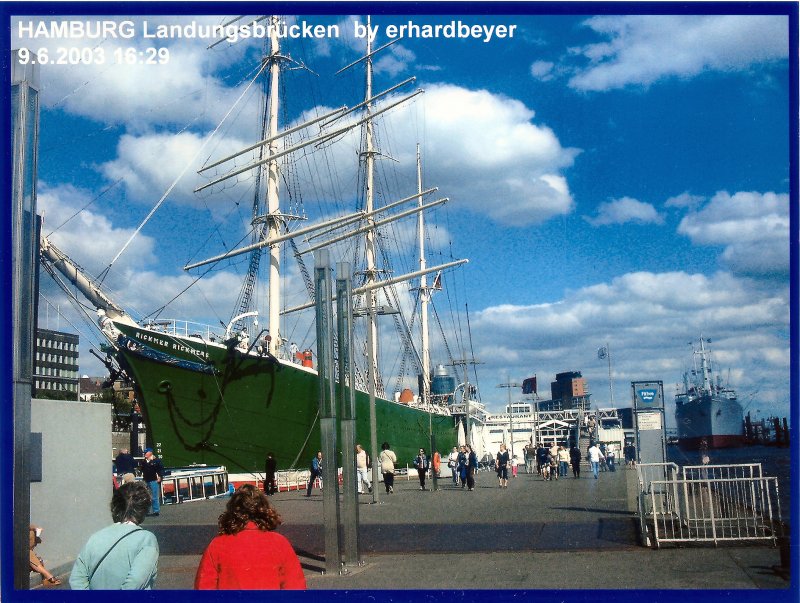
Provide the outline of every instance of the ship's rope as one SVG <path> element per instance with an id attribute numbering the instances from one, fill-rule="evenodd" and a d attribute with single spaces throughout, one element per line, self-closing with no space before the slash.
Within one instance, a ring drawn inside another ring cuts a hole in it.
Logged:
<path id="1" fill-rule="evenodd" d="M 66 292 L 73 306 L 77 305 L 79 310 L 78 314 L 89 327 L 92 327 L 90 331 L 94 337 L 98 348 L 104 341 L 95 335 L 97 331 L 94 327 L 93 321 L 89 318 L 89 314 L 83 306 L 78 301 L 76 295 Z M 47 298 L 44 294 L 40 294 L 41 298 L 52 308 L 57 312 L 58 316 L 64 319 L 76 332 L 80 332 L 79 327 L 72 322 L 69 317 L 60 311 L 60 308 Z"/>
<path id="2" fill-rule="evenodd" d="M 65 294 L 71 303 L 76 309 L 79 315 L 89 327 L 88 331 L 96 337 L 98 329 L 93 317 L 90 313 L 89 307 L 81 301 L 68 285 L 55 271 L 52 265 L 47 262 L 42 262 L 46 272 L 51 276 L 57 285 Z M 97 337 L 96 341 L 100 344 L 104 341 Z M 92 306 L 91 311 L 96 310 Z"/>
<path id="3" fill-rule="evenodd" d="M 300 458 L 300 456 L 305 449 L 313 431 L 318 421 L 319 417 L 319 409 L 318 409 L 307 435 L 295 458 L 292 462 L 289 468 L 293 470 L 296 466 Z"/>

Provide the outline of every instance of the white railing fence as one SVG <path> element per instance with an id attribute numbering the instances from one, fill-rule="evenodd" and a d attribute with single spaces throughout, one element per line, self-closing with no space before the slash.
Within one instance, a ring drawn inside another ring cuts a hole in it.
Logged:
<path id="1" fill-rule="evenodd" d="M 779 497 L 779 485 L 776 477 L 763 477 L 761 464 L 688 466 L 681 468 L 672 463 L 638 464 L 639 495 L 638 506 L 642 544 L 660 546 L 665 543 L 712 543 L 716 546 L 722 542 L 761 541 L 775 546 L 784 533 Z"/>

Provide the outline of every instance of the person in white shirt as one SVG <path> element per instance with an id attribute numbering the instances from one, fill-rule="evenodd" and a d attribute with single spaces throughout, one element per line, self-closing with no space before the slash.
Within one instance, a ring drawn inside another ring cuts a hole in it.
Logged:
<path id="1" fill-rule="evenodd" d="M 382 445 L 382 451 L 379 458 L 381 471 L 383 475 L 386 492 L 389 494 L 393 494 L 394 471 L 397 460 L 395 453 L 391 450 L 388 442 L 384 442 Z"/>
<path id="2" fill-rule="evenodd" d="M 589 461 L 590 463 L 591 469 L 595 479 L 598 479 L 599 468 L 599 464 L 601 459 L 605 458 L 598 447 L 596 443 L 593 443 L 588 450 Z"/>
<path id="3" fill-rule="evenodd" d="M 356 446 L 356 462 L 358 486 L 358 491 L 359 495 L 363 492 L 362 488 L 362 484 L 366 484 L 369 492 L 372 493 L 372 483 L 369 475 L 368 462 L 368 457 L 366 452 L 359 443 Z"/>
<path id="4" fill-rule="evenodd" d="M 448 466 L 451 470 L 453 483 L 457 487 L 459 479 L 458 476 L 458 449 L 455 445 L 448 457 Z"/>

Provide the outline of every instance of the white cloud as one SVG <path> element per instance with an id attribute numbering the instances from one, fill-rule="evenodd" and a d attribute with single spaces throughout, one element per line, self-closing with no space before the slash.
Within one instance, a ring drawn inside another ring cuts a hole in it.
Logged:
<path id="1" fill-rule="evenodd" d="M 553 72 L 555 65 L 553 62 L 539 60 L 532 63 L 530 69 L 531 75 L 536 79 L 543 81 L 549 81 L 553 79 Z"/>
<path id="2" fill-rule="evenodd" d="M 687 208 L 694 209 L 706 200 L 706 197 L 691 194 L 687 191 L 679 195 L 671 197 L 664 202 L 665 207 Z"/>
<path id="3" fill-rule="evenodd" d="M 245 84 L 228 85 L 213 74 L 220 66 L 234 61 L 247 51 L 247 43 L 207 50 L 208 39 L 159 39 L 157 46 L 167 48 L 169 59 L 156 65 L 138 63 L 115 65 L 115 52 L 140 51 L 156 46 L 153 41 L 138 35 L 131 39 L 106 39 L 95 44 L 95 52 L 103 53 L 104 61 L 71 65 L 46 64 L 41 66 L 41 98 L 45 107 L 62 109 L 68 113 L 108 124 L 122 124 L 130 131 L 142 131 L 167 125 L 190 126 L 205 126 L 216 125 L 244 88 Z M 219 23 L 220 17 L 147 17 L 152 29 L 161 22 L 172 24 L 194 22 L 213 25 Z M 64 45 L 64 39 L 35 39 L 36 47 L 47 48 L 53 57 L 57 56 L 57 48 Z M 34 40 L 14 37 L 13 47 L 33 45 Z M 138 33 L 142 31 L 143 18 L 133 18 Z"/>
<path id="4" fill-rule="evenodd" d="M 169 199 L 187 204 L 198 205 L 199 197 L 193 192 L 195 188 L 206 184 L 228 171 L 230 167 L 247 165 L 255 159 L 254 151 L 243 155 L 235 161 L 213 169 L 198 177 L 197 171 L 213 157 L 227 156 L 246 146 L 243 142 L 234 138 L 209 140 L 191 132 L 176 133 L 153 133 L 136 136 L 127 134 L 120 137 L 117 147 L 117 158 L 98 166 L 99 171 L 111 181 L 122 180 L 132 201 L 153 205 L 174 185 L 169 195 Z M 233 179 L 214 186 L 211 190 L 252 187 L 254 175 L 250 170 Z M 213 204 L 211 208 L 221 208 L 219 204 Z M 205 197 L 209 193 L 199 193 Z"/>
<path id="5" fill-rule="evenodd" d="M 39 183 L 37 195 L 37 208 L 39 213 L 44 216 L 43 234 L 49 237 L 54 244 L 80 261 L 91 274 L 98 274 L 105 266 L 104 262 L 110 261 L 132 234 L 133 229 L 115 227 L 110 219 L 103 214 L 102 208 L 108 201 L 103 198 L 94 198 L 90 192 L 70 185 L 50 186 L 46 183 Z M 155 240 L 147 236 L 143 235 L 135 239 L 121 259 L 121 267 L 126 270 L 132 266 L 143 266 L 155 261 Z"/>
<path id="6" fill-rule="evenodd" d="M 789 198 L 787 194 L 747 192 L 738 192 L 732 195 L 721 190 L 705 206 L 686 215 L 679 224 L 678 232 L 690 238 L 694 245 L 715 245 L 725 247 L 721 259 L 731 270 L 739 274 L 755 276 L 773 276 L 783 279 L 788 278 L 789 262 Z"/>
<path id="7" fill-rule="evenodd" d="M 562 147 L 551 128 L 532 123 L 534 113 L 519 101 L 479 90 L 439 84 L 428 86 L 422 100 L 393 110 L 385 116 L 380 142 L 387 146 L 381 150 L 408 166 L 414 166 L 414 150 L 419 140 L 419 128 L 425 129 L 423 152 L 426 180 L 463 207 L 507 225 L 522 227 L 572 212 L 574 204 L 563 170 L 571 166 L 578 151 Z M 199 136 L 185 132 L 180 134 L 150 134 L 121 137 L 116 159 L 103 165 L 101 170 L 109 178 L 124 178 L 134 198 L 156 199 L 172 183 L 202 143 Z M 343 138 L 339 145 L 326 151 L 326 164 L 311 173 L 300 173 L 297 177 L 320 187 L 319 174 L 336 164 L 340 182 L 353 180 L 354 150 L 358 148 L 358 131 Z M 173 196 L 187 202 L 197 182 L 192 168 L 180 183 Z M 199 155 L 201 159 L 221 156 L 245 143 L 226 139 L 217 150 L 211 145 Z M 317 195 L 324 199 L 326 193 L 317 188 Z M 243 174 L 238 180 L 248 180 L 249 176 Z M 311 189 L 306 198 L 315 195 Z"/>
<path id="8" fill-rule="evenodd" d="M 570 79 L 569 86 L 579 90 L 602 91 L 633 85 L 648 85 L 667 77 L 693 77 L 705 71 L 738 71 L 745 70 L 756 64 L 785 59 L 788 55 L 788 24 L 786 16 L 754 15 L 731 15 L 715 16 L 693 15 L 632 15 L 628 16 L 598 16 L 586 20 L 584 24 L 607 40 L 572 50 L 588 61 L 588 65 Z"/>
<path id="9" fill-rule="evenodd" d="M 550 128 L 532 123 L 534 113 L 521 102 L 482 90 L 471 90 L 451 85 L 436 84 L 426 87 L 425 98 L 418 103 L 425 122 L 424 154 L 427 179 L 464 207 L 506 225 L 520 227 L 543 222 L 555 216 L 567 214 L 573 209 L 574 203 L 563 170 L 571 166 L 578 151 L 562 147 L 557 137 Z M 400 138 L 393 145 L 398 149 L 414 149 L 416 135 L 412 128 L 399 126 L 405 123 L 415 123 L 417 118 L 409 108 L 392 114 L 393 132 Z"/>
<path id="10" fill-rule="evenodd" d="M 627 197 L 601 203 L 598 207 L 596 217 L 585 217 L 586 221 L 595 226 L 621 224 L 631 222 L 639 224 L 663 224 L 664 220 L 653 205 Z"/>

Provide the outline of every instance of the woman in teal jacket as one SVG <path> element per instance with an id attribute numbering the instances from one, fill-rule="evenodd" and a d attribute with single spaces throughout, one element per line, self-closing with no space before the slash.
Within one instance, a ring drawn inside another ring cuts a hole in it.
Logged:
<path id="1" fill-rule="evenodd" d="M 150 509 L 151 495 L 147 486 L 141 482 L 129 482 L 115 490 L 111 502 L 111 514 L 115 523 L 93 534 L 78 555 L 70 576 L 70 587 L 74 590 L 123 590 L 152 589 L 156 580 L 159 552 L 158 544 L 154 534 L 139 527 Z"/>

